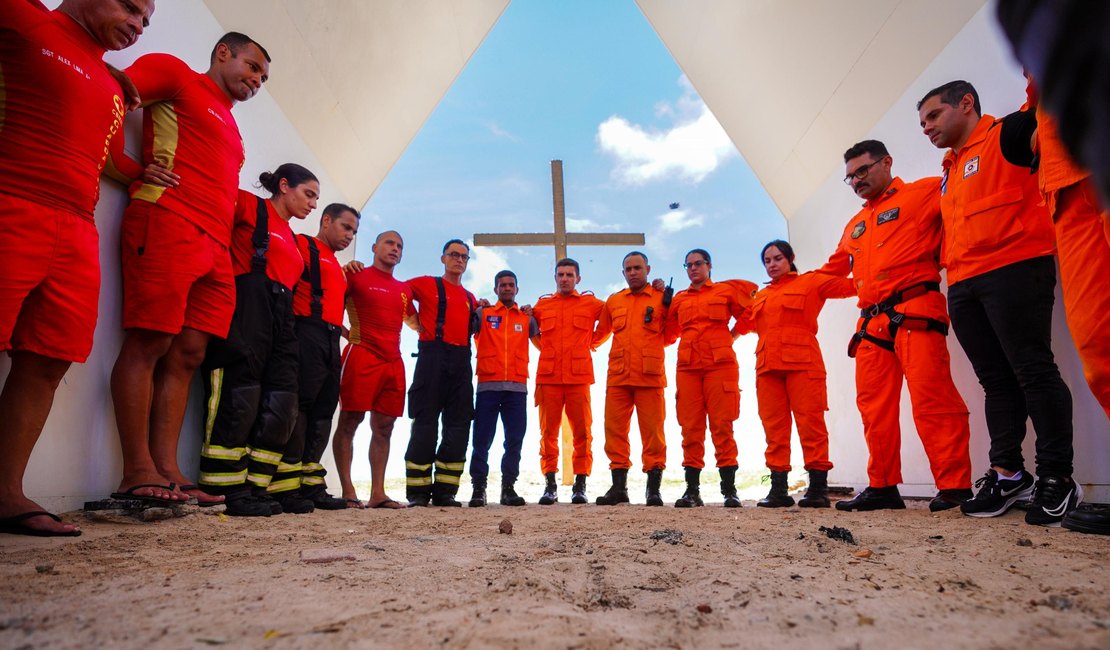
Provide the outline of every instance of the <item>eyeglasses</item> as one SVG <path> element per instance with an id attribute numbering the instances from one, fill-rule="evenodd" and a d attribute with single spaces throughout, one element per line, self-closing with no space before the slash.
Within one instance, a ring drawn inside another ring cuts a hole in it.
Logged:
<path id="1" fill-rule="evenodd" d="M 698 260 L 693 262 L 683 264 L 683 268 L 686 269 L 694 268 L 696 269 L 708 264 L 709 263 L 703 260 Z"/>
<path id="2" fill-rule="evenodd" d="M 867 176 L 871 169 L 873 167 L 881 163 L 885 158 L 885 156 L 870 164 L 862 166 L 858 168 L 844 177 L 843 182 L 851 187 L 853 180 L 861 180 Z"/>
<path id="3" fill-rule="evenodd" d="M 466 262 L 470 259 L 470 256 L 466 254 L 454 251 L 450 251 L 444 254 L 453 259 Z"/>

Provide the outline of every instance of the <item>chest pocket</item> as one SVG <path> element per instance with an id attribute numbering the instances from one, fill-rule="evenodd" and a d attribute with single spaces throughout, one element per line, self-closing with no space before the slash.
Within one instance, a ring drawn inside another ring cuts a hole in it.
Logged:
<path id="1" fill-rule="evenodd" d="M 628 308 L 623 307 L 612 310 L 612 328 L 614 332 L 618 332 L 626 328 L 628 323 Z"/>
<path id="2" fill-rule="evenodd" d="M 968 245 L 971 250 L 999 245 L 1020 235 L 1023 230 L 1022 221 L 1013 214 L 1004 220 L 999 219 L 999 215 L 987 214 L 993 208 L 1010 205 L 1023 201 L 1023 193 L 1020 187 L 1009 187 L 1000 192 L 968 202 L 966 206 L 967 216 L 964 223 L 964 230 Z"/>
<path id="3" fill-rule="evenodd" d="M 806 294 L 796 291 L 794 292 L 787 292 L 783 295 L 782 306 L 782 324 L 800 324 L 803 319 L 803 314 L 806 302 Z"/>
<path id="4" fill-rule="evenodd" d="M 709 319 L 713 321 L 728 321 L 730 316 L 727 299 L 711 299 L 706 306 L 706 314 Z"/>

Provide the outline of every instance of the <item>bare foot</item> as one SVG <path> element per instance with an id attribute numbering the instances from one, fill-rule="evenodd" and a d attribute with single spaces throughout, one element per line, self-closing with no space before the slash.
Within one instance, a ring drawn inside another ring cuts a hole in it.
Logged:
<path id="1" fill-rule="evenodd" d="M 185 484 L 179 486 L 179 490 L 190 498 L 195 498 L 200 505 L 213 505 L 225 503 L 225 497 L 222 495 L 213 495 L 206 492 L 198 486 L 194 484 Z"/>
<path id="2" fill-rule="evenodd" d="M 39 515 L 19 521 L 17 525 L 31 530 L 48 531 L 57 534 L 71 534 L 80 532 L 80 528 L 75 525 L 56 520 L 48 515 Z M 0 519 L 14 517 L 24 513 L 44 510 L 41 506 L 25 497 L 20 496 L 0 504 Z"/>
<path id="3" fill-rule="evenodd" d="M 157 474 L 142 474 L 144 475 L 124 476 L 116 493 L 126 493 L 133 488 L 130 493 L 134 496 L 154 498 L 164 500 L 185 502 L 191 497 L 175 488 L 175 482 L 170 481 Z M 134 487 L 135 486 L 147 484 L 143 487 Z"/>

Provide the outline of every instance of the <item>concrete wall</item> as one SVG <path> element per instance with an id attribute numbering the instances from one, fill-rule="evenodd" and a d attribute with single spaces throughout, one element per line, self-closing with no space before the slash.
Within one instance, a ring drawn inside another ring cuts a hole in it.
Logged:
<path id="1" fill-rule="evenodd" d="M 974 83 L 980 94 L 984 112 L 1000 116 L 1016 109 L 1024 99 L 1024 79 L 994 23 L 992 5 L 980 10 L 868 133 L 845 137 L 841 151 L 860 139 L 873 138 L 885 142 L 894 159 L 894 172 L 907 180 L 939 174 L 942 152 L 933 147 L 920 131 L 915 104 L 927 90 L 959 77 Z M 860 419 L 854 404 L 854 362 L 843 353 L 858 316 L 853 300 L 829 303 L 820 319 L 821 341 L 830 379 L 828 420 L 832 440 L 833 482 L 865 486 L 867 454 Z M 1053 325 L 1053 346 L 1064 380 L 1072 391 L 1075 408 L 1076 479 L 1084 484 L 1089 497 L 1110 498 L 1110 424 L 1088 389 L 1063 316 L 1058 288 Z M 789 220 L 789 231 L 802 267 L 818 267 L 835 246 L 848 219 L 859 210 L 861 201 L 841 181 L 845 169 L 840 158 L 829 161 L 828 177 L 820 187 Z M 989 441 L 984 419 L 983 394 L 970 365 L 954 336 L 948 337 L 954 379 L 971 412 L 973 470 L 977 477 L 987 470 Z M 904 390 L 901 409 L 903 474 L 906 494 L 926 495 L 935 490 L 928 465 L 909 412 L 909 396 Z M 1033 463 L 1032 426 L 1024 448 L 1027 461 Z"/>
<path id="2" fill-rule="evenodd" d="M 84 500 L 106 497 L 118 485 L 122 464 L 108 381 L 121 341 L 121 284 L 119 268 L 119 226 L 127 198 L 123 188 L 111 181 L 103 181 L 96 219 L 101 240 L 102 283 L 98 321 L 93 352 L 86 364 L 72 366 L 56 395 L 55 406 L 31 458 L 24 483 L 27 494 L 52 511 L 78 508 Z M 259 173 L 285 162 L 297 162 L 315 171 L 322 184 L 321 208 L 329 202 L 343 200 L 321 165 L 271 97 L 265 91 L 233 109 L 246 145 L 247 155 L 239 186 L 252 190 Z M 151 25 L 135 46 L 122 52 L 110 53 L 107 60 L 121 69 L 144 53 L 156 51 L 175 54 L 197 70 L 207 70 L 210 48 L 225 31 L 201 0 L 175 0 L 158 3 Z M 195 473 L 202 421 L 200 380 L 196 381 L 183 430 L 180 458 L 187 474 Z M 140 114 L 132 113 L 127 120 L 128 151 L 139 151 Z M 319 211 L 304 221 L 292 223 L 296 232 L 317 232 Z M 0 355 L 0 381 L 5 380 L 10 364 L 7 355 Z M 229 27 L 250 34 L 249 24 Z M 275 64 L 270 76 L 282 75 L 281 65 Z M 55 7 L 60 0 L 46 3 Z"/>

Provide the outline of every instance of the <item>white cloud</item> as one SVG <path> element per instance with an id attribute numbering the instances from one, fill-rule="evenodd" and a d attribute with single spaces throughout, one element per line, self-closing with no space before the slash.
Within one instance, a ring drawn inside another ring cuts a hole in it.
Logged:
<path id="1" fill-rule="evenodd" d="M 616 163 L 612 173 L 618 181 L 631 185 L 639 185 L 665 178 L 676 178 L 697 184 L 737 152 L 734 146 L 716 119 L 683 75 L 679 82 L 685 93 L 674 103 L 662 102 L 655 107 L 656 117 L 669 120 L 674 124 L 668 129 L 658 129 L 634 124 L 619 115 L 612 116 L 599 125 L 596 138 L 602 151 L 614 156 Z"/>
<path id="2" fill-rule="evenodd" d="M 670 211 L 657 217 L 658 227 L 656 231 L 657 235 L 661 237 L 674 234 L 693 227 L 704 225 L 704 217 L 684 209 Z"/>
<path id="3" fill-rule="evenodd" d="M 497 272 L 509 268 L 507 260 L 496 248 L 472 246 L 471 251 L 471 258 L 463 277 L 463 285 L 479 298 L 486 298 L 492 301 L 496 299 L 496 295 L 494 291 L 494 278 Z"/>
<path id="4" fill-rule="evenodd" d="M 496 122 L 491 121 L 487 122 L 486 126 L 490 133 L 499 138 L 506 139 L 516 143 L 520 143 L 520 138 L 511 132 L 500 127 Z"/>
<path id="5" fill-rule="evenodd" d="M 581 219 L 570 217 L 566 217 L 566 228 L 568 232 L 615 232 L 621 227 L 617 224 L 600 224 L 592 219 L 586 218 Z"/>

